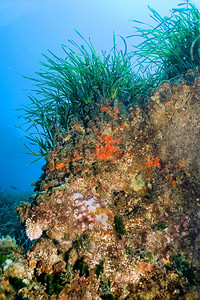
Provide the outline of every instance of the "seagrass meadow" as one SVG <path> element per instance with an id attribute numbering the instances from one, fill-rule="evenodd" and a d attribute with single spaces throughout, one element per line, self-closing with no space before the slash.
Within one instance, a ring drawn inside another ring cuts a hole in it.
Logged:
<path id="1" fill-rule="evenodd" d="M 22 203 L 15 209 L 28 238 L 31 243 L 25 253 L 22 247 L 17 246 L 15 239 L 8 236 L 0 239 L 0 299 L 98 300 L 103 299 L 151 300 L 168 299 L 200 299 L 200 155 L 199 143 L 200 133 L 200 76 L 199 67 L 200 13 L 194 6 L 186 2 L 177 9 L 172 10 L 170 17 L 161 17 L 155 10 L 151 9 L 152 16 L 157 23 L 154 27 L 146 28 L 145 23 L 136 28 L 136 32 L 143 40 L 131 51 L 127 51 L 127 40 L 132 41 L 131 37 L 124 39 L 124 51 L 118 50 L 113 36 L 113 48 L 110 53 L 97 54 L 92 44 L 82 37 L 84 45 L 80 46 L 70 40 L 71 47 L 62 45 L 66 58 L 61 58 L 52 53 L 50 57 L 45 55 L 46 62 L 42 63 L 42 68 L 34 79 L 35 89 L 30 96 L 31 104 L 24 107 L 22 117 L 25 121 L 25 130 L 31 143 L 26 145 L 31 154 L 36 156 L 36 160 L 45 157 L 45 163 L 40 179 L 34 183 L 35 190 L 29 201 Z"/>

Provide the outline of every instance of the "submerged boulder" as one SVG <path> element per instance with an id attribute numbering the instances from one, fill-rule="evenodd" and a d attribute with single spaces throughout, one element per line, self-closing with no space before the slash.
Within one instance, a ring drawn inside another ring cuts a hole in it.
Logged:
<path id="1" fill-rule="evenodd" d="M 32 203 L 24 204 L 17 208 L 21 221 L 25 225 L 27 235 L 35 244 L 27 253 L 27 261 L 34 275 L 30 283 L 18 290 L 18 294 L 29 299 L 85 299 L 186 299 L 199 299 L 200 295 L 199 289 L 200 213 L 200 185 L 199 181 L 200 159 L 199 139 L 200 135 L 200 82 L 198 75 L 190 72 L 177 82 L 163 82 L 143 106 L 136 105 L 125 110 L 119 105 L 112 108 L 101 107 L 101 112 L 89 121 L 86 129 L 78 121 L 66 136 L 62 136 L 62 144 L 48 153 L 41 178 L 36 185 Z M 42 287 L 42 298 L 34 295 L 33 281 Z"/>

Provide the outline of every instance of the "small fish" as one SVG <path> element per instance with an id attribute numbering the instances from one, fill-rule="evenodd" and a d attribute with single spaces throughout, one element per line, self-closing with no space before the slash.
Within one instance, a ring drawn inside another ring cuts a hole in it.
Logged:
<path id="1" fill-rule="evenodd" d="M 18 189 L 14 186 L 8 186 L 11 188 L 15 190 L 16 190 Z"/>

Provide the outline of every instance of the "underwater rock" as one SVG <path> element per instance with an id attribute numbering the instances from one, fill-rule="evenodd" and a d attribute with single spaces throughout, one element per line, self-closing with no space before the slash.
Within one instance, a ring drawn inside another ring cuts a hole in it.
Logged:
<path id="1" fill-rule="evenodd" d="M 35 241 L 25 260 L 30 269 L 30 277 L 16 274 L 18 278 L 26 278 L 30 280 L 15 293 L 28 299 L 181 299 L 200 299 L 199 287 L 200 269 L 199 264 L 200 242 L 200 186 L 199 182 L 200 162 L 199 140 L 200 136 L 200 86 L 194 75 L 189 81 L 187 75 L 175 83 L 163 82 L 148 100 L 144 108 L 138 105 L 129 109 L 129 114 L 124 115 L 119 108 L 112 117 L 104 107 L 101 116 L 96 116 L 88 122 L 88 128 L 82 130 L 79 134 L 74 130 L 64 137 L 62 146 L 49 152 L 46 158 L 46 164 L 43 168 L 44 173 L 37 185 L 37 191 L 34 195 L 32 204 L 23 204 L 17 210 L 21 220 L 25 224 L 27 236 Z M 10 281 L 11 274 L 6 273 L 3 266 L 1 273 L 1 283 L 6 280 Z M 6 293 L 2 288 L 2 294 Z"/>

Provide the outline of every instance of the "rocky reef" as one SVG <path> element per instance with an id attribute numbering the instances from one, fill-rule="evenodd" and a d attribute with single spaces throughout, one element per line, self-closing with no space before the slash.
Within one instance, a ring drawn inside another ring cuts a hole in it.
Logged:
<path id="1" fill-rule="evenodd" d="M 94 108 L 93 117 L 89 121 L 86 129 L 80 121 L 75 119 L 72 128 L 66 135 L 60 137 L 61 141 L 57 148 L 48 153 L 40 180 L 35 185 L 35 190 L 30 203 L 23 203 L 17 208 L 17 212 L 30 240 L 34 241 L 32 248 L 25 254 L 8 238 L 0 241 L 0 299 L 57 299 L 61 300 L 138 299 L 200 299 L 200 185 L 199 181 L 200 171 L 200 153 L 199 149 L 200 131 L 200 74 L 190 71 L 174 82 L 165 81 L 150 95 L 144 105 L 137 104 L 133 107 L 126 108 L 116 99 Z M 10 241 L 11 245 L 7 247 L 5 241 Z"/>

